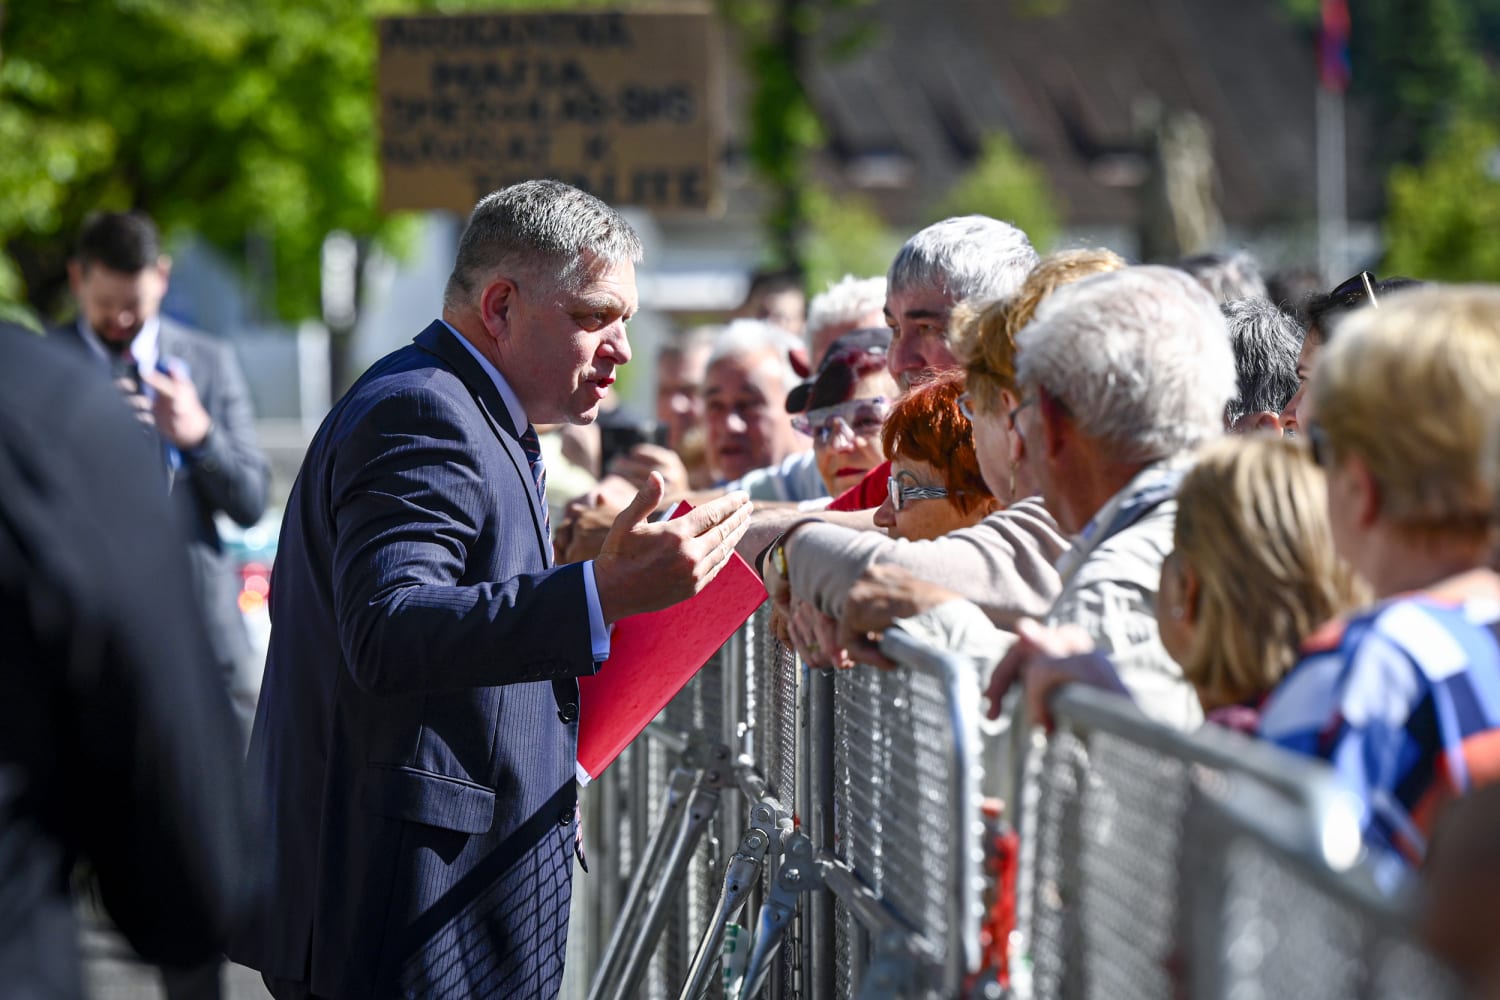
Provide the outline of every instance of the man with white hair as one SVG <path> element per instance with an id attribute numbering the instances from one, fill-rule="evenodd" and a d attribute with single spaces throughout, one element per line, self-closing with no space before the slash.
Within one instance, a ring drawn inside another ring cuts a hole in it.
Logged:
<path id="1" fill-rule="evenodd" d="M 832 343 L 853 330 L 884 326 L 883 309 L 886 297 L 886 279 L 882 277 L 858 278 L 848 274 L 812 299 L 808 309 L 804 335 L 809 355 L 810 369 L 815 373 Z"/>
<path id="2" fill-rule="evenodd" d="M 708 463 L 717 479 L 732 488 L 746 489 L 753 499 L 797 502 L 827 495 L 810 448 L 810 440 L 796 432 L 784 404 L 787 393 L 801 381 L 791 362 L 791 351 L 799 346 L 794 336 L 766 322 L 739 319 L 730 324 L 714 345 L 704 383 L 703 398 Z"/>
<path id="3" fill-rule="evenodd" d="M 1026 234 L 1011 224 L 980 215 L 949 218 L 924 228 L 904 243 L 889 269 L 884 321 L 894 330 L 888 367 L 905 389 L 927 372 L 954 369 L 961 365 L 949 342 L 949 320 L 954 306 L 962 302 L 986 303 L 1013 296 L 1039 259 Z"/>
<path id="4" fill-rule="evenodd" d="M 1017 336 L 1020 404 L 1010 416 L 1017 434 L 1026 441 L 1026 460 L 1059 527 L 1073 535 L 1074 547 L 1058 561 L 1063 589 L 1043 623 L 1068 630 L 1050 633 L 1033 622 L 1022 624 L 1018 656 L 1031 641 L 1081 645 L 1084 635 L 1092 647 L 1109 653 L 1138 706 L 1152 718 L 1186 728 L 1202 720 L 1196 695 L 1162 645 L 1157 630 L 1155 604 L 1162 562 L 1171 550 L 1177 487 L 1195 448 L 1221 434 L 1223 409 L 1235 392 L 1235 369 L 1225 323 L 1212 297 L 1184 273 L 1165 267 L 1135 267 L 1092 277 L 1058 290 L 1041 305 L 1033 322 Z M 978 607 L 935 586 L 912 583 L 899 601 L 886 594 L 852 592 L 845 606 L 846 626 L 868 634 L 897 623 L 931 641 L 993 662 L 1012 640 L 993 626 Z"/>

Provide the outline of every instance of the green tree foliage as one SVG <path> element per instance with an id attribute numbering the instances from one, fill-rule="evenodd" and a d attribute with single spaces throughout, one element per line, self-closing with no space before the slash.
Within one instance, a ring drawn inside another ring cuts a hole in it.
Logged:
<path id="1" fill-rule="evenodd" d="M 986 138 L 979 156 L 974 165 L 941 202 L 938 214 L 942 216 L 981 214 L 1011 222 L 1027 233 L 1035 246 L 1044 251 L 1053 243 L 1061 226 L 1057 201 L 1043 170 L 1034 163 L 1005 135 L 997 134 Z"/>
<path id="2" fill-rule="evenodd" d="M 241 261 L 251 243 L 267 249 L 274 262 L 274 311 L 291 318 L 318 314 L 319 249 L 326 232 L 343 228 L 363 240 L 401 232 L 378 213 L 374 17 L 385 14 L 471 8 L 573 6 L 589 0 L 107 0 L 14 0 L 4 5 L 0 40 L 0 229 L 0 299 L 26 297 L 43 313 L 55 313 L 65 294 L 64 262 L 83 216 L 94 209 L 139 207 L 151 213 L 168 233 L 194 232 Z"/>
<path id="3" fill-rule="evenodd" d="M 1466 119 L 1453 126 L 1437 150 L 1421 166 L 1403 165 L 1394 169 L 1389 180 L 1389 210 L 1385 225 L 1387 255 L 1382 267 L 1388 272 L 1444 281 L 1500 281 L 1500 166 L 1500 129 L 1493 120 Z"/>
<path id="4" fill-rule="evenodd" d="M 801 79 L 805 61 L 816 47 L 818 58 L 839 58 L 857 49 L 870 35 L 869 21 L 858 23 L 849 31 L 830 35 L 829 17 L 864 6 L 870 0 L 719 0 L 720 11 L 744 41 L 752 91 L 749 110 L 748 155 L 754 171 L 773 196 L 765 223 L 775 257 L 774 266 L 804 269 L 810 212 L 816 209 L 810 176 L 811 158 L 824 139 L 821 123 Z"/>
<path id="5" fill-rule="evenodd" d="M 837 196 L 820 187 L 814 187 L 806 193 L 808 227 L 802 246 L 805 286 L 815 294 L 847 274 L 863 277 L 884 275 L 902 240 L 884 221 L 868 202 L 856 196 Z"/>
<path id="6" fill-rule="evenodd" d="M 1486 95 L 1486 71 L 1476 46 L 1467 0 L 1386 0 L 1356 7 L 1353 46 L 1355 91 L 1372 96 L 1377 120 L 1376 132 L 1384 163 L 1418 163 L 1442 142 L 1447 130 L 1456 117 L 1480 106 Z"/>
<path id="7" fill-rule="evenodd" d="M 1440 141 L 1453 117 L 1480 107 L 1493 94 L 1481 51 L 1500 52 L 1500 0 L 1350 0 L 1351 26 L 1352 97 L 1368 101 L 1373 113 L 1382 166 L 1418 162 Z M 1308 32 L 1309 59 L 1315 55 L 1315 34 L 1319 24 L 1321 0 L 1281 0 L 1284 11 Z"/>

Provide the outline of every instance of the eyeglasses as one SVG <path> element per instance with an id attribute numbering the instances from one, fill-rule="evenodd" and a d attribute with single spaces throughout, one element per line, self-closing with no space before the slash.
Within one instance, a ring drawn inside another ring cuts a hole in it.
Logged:
<path id="1" fill-rule="evenodd" d="M 1375 291 L 1375 284 L 1378 279 L 1369 271 L 1362 271 L 1336 286 L 1329 294 L 1330 299 L 1341 301 L 1357 299 L 1361 293 L 1368 298 L 1369 305 L 1378 309 L 1379 305 Z M 1351 306 L 1356 303 L 1350 301 Z"/>
<path id="2" fill-rule="evenodd" d="M 1029 406 L 1033 405 L 1037 400 L 1037 396 L 1031 396 L 1020 401 L 1018 405 L 1007 413 L 1008 426 L 1014 428 L 1016 424 L 1016 419 L 1020 412 Z"/>
<path id="3" fill-rule="evenodd" d="M 966 391 L 959 396 L 957 400 L 957 406 L 962 416 L 972 424 L 975 420 L 975 416 L 972 407 L 972 397 L 971 393 Z"/>
<path id="4" fill-rule="evenodd" d="M 1314 421 L 1306 426 L 1305 430 L 1314 463 L 1321 468 L 1327 469 L 1332 459 L 1332 451 L 1325 431 L 1319 422 Z"/>
<path id="5" fill-rule="evenodd" d="M 891 407 L 891 402 L 885 397 L 852 400 L 832 406 L 808 411 L 794 416 L 791 421 L 794 429 L 803 434 L 813 437 L 815 444 L 823 446 L 845 434 L 855 438 L 870 439 L 879 435 Z"/>
<path id="6" fill-rule="evenodd" d="M 951 494 L 947 488 L 915 485 L 915 478 L 908 472 L 903 472 L 897 475 L 889 477 L 887 481 L 887 490 L 895 510 L 902 511 L 910 500 L 946 498 Z M 914 485 L 904 485 L 902 477 L 909 478 Z"/>

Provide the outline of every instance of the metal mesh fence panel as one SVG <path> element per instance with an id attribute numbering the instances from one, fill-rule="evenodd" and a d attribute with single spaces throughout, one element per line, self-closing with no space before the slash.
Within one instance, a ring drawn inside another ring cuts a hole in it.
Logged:
<path id="1" fill-rule="evenodd" d="M 950 760 L 951 724 L 943 685 L 937 678 L 911 670 L 880 671 L 861 669 L 840 673 L 835 682 L 835 851 L 904 923 L 921 935 L 937 953 L 945 952 L 957 929 L 950 927 L 948 891 L 952 883 L 951 810 L 948 798 L 953 782 Z M 861 930 L 840 913 L 835 922 L 835 983 L 840 996 L 849 996 L 858 986 L 856 969 L 867 960 L 868 948 Z"/>
<path id="2" fill-rule="evenodd" d="M 1035 862 L 1029 942 L 1034 997 L 1043 998 L 1105 998 L 1123 1000 L 1172 997 L 1172 971 L 1177 963 L 1179 872 L 1185 813 L 1193 787 L 1207 783 L 1219 789 L 1228 780 L 1222 773 L 1122 735 L 1075 726 L 1062 716 L 1045 750 L 1037 778 L 1041 789 L 1026 836 Z"/>
<path id="3" fill-rule="evenodd" d="M 1414 943 L 1408 930 L 1392 911 L 1355 893 L 1342 891 L 1335 879 L 1308 877 L 1304 864 L 1259 837 L 1232 834 L 1221 855 L 1224 886 L 1220 914 L 1204 914 L 1201 918 L 1219 917 L 1224 935 L 1216 956 L 1223 983 L 1222 996 L 1248 1000 L 1294 996 L 1308 1000 L 1337 1000 L 1415 997 L 1457 1000 L 1466 994 L 1444 966 Z"/>
<path id="4" fill-rule="evenodd" d="M 1401 996 L 1458 997 L 1444 969 L 1413 943 L 1403 915 L 1352 872 L 1334 871 L 1328 861 L 1359 836 L 1343 792 L 1323 765 L 1228 733 L 1212 730 L 1187 736 L 1157 726 L 1105 695 L 1069 691 L 1053 705 L 1055 730 L 1031 764 L 1021 802 L 1023 839 L 1022 929 L 1028 978 L 1022 996 L 1042 998 L 1169 998 L 1179 996 L 1249 1000 L 1294 997 L 1304 1000 L 1374 1000 Z"/>

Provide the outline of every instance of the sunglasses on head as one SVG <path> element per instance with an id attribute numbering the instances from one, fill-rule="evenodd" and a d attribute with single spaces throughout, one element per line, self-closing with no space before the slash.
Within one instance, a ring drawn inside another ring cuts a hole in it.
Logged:
<path id="1" fill-rule="evenodd" d="M 1370 271 L 1361 271 L 1335 287 L 1329 294 L 1331 298 L 1354 305 L 1362 295 L 1371 307 L 1378 308 L 1379 304 L 1375 289 L 1378 280 Z"/>

